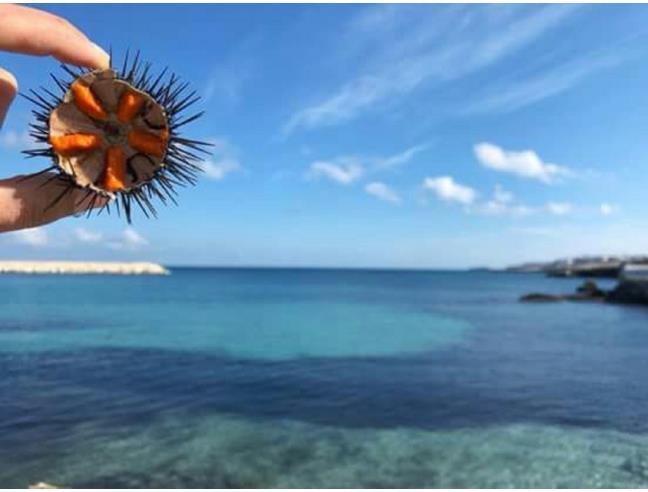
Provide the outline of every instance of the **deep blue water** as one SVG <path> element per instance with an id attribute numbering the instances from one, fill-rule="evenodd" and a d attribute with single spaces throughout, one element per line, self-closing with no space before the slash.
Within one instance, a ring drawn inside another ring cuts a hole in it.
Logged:
<path id="1" fill-rule="evenodd" d="M 549 279 L 540 275 L 495 273 L 244 269 L 174 269 L 169 277 L 1 276 L 0 287 L 0 485 L 22 487 L 41 480 L 64 486 L 272 487 L 346 486 L 461 487 L 648 486 L 648 309 L 583 303 L 523 304 L 516 299 L 526 292 L 573 292 L 578 279 Z"/>

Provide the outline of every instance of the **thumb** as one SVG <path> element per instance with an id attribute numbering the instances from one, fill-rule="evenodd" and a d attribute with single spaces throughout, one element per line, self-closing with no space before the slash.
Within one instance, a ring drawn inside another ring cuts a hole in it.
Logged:
<path id="1" fill-rule="evenodd" d="M 9 108 L 16 95 L 18 88 L 17 82 L 14 76 L 9 72 L 1 68 L 0 69 L 0 128 L 1 128 Z"/>

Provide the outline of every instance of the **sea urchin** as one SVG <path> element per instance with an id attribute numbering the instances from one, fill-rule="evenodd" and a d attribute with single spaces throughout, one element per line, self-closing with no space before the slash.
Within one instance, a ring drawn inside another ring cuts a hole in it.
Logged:
<path id="1" fill-rule="evenodd" d="M 54 164 L 41 172 L 58 171 L 49 180 L 61 186 L 61 192 L 49 206 L 53 206 L 67 194 L 78 188 L 87 190 L 82 202 L 89 215 L 102 198 L 111 198 L 118 212 L 123 209 L 127 222 L 131 221 L 132 203 L 138 205 L 147 217 L 157 216 L 153 201 L 158 199 L 166 204 L 168 199 L 175 203 L 176 187 L 195 183 L 202 159 L 208 154 L 208 143 L 181 137 L 179 129 L 200 117 L 203 112 L 185 116 L 186 110 L 201 99 L 195 91 L 188 93 L 189 83 L 182 83 L 174 73 L 166 77 L 167 68 L 154 77 L 149 63 L 141 63 L 139 52 L 129 64 L 128 52 L 121 68 L 89 71 L 62 65 L 70 80 L 51 75 L 61 93 L 57 95 L 45 88 L 23 95 L 38 107 L 33 112 L 37 122 L 30 125 L 31 136 L 46 147 L 24 151 L 30 157 L 48 156 Z M 99 211 L 106 209 L 109 214 L 111 203 L 106 201 Z"/>

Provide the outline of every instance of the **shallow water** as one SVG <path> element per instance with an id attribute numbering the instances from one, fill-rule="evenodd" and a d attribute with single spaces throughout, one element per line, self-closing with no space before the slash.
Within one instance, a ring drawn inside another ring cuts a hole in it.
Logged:
<path id="1" fill-rule="evenodd" d="M 290 270 L 174 269 L 171 277 L 0 277 L 0 485 L 21 487 L 40 480 L 71 487 L 350 487 L 373 486 L 412 487 L 648 487 L 648 388 L 644 376 L 648 367 L 648 309 L 572 303 L 534 305 L 517 303 L 518 295 L 532 291 L 569 292 L 579 281 L 520 274 Z"/>

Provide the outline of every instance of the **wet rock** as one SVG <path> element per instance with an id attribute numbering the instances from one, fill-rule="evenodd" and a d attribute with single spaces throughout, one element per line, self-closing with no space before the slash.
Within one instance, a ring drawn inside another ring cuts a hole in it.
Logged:
<path id="1" fill-rule="evenodd" d="M 561 295 L 555 295 L 539 293 L 533 293 L 525 295 L 520 297 L 520 302 L 559 302 L 565 300 L 565 296 Z"/>
<path id="2" fill-rule="evenodd" d="M 587 279 L 582 285 L 577 288 L 577 293 L 587 296 L 604 298 L 606 294 L 603 290 L 599 288 L 597 284 L 593 281 Z"/>
<path id="3" fill-rule="evenodd" d="M 618 303 L 637 304 L 648 305 L 648 282 L 642 281 L 622 280 L 607 296 L 607 301 Z"/>
<path id="4" fill-rule="evenodd" d="M 596 283 L 590 280 L 588 280 L 578 287 L 575 294 L 557 294 L 533 293 L 521 296 L 520 299 L 521 302 L 549 302 L 572 301 L 595 301 L 600 302 L 605 300 L 607 293 L 598 287 Z"/>

